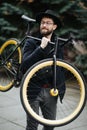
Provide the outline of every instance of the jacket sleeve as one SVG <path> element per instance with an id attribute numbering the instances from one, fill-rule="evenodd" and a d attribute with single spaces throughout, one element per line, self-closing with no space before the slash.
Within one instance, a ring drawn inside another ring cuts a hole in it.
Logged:
<path id="1" fill-rule="evenodd" d="M 44 53 L 40 46 L 36 46 L 35 41 L 34 41 L 30 39 L 31 40 L 27 40 L 24 47 L 23 58 L 20 69 L 22 71 L 23 75 L 28 69 L 30 67 L 35 63 L 42 59 L 43 59 L 43 53 Z"/>

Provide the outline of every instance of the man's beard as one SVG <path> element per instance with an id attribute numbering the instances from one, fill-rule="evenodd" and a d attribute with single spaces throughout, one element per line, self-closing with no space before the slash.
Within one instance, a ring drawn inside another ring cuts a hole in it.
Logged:
<path id="1" fill-rule="evenodd" d="M 53 31 L 52 30 L 48 31 L 50 30 L 44 31 L 42 30 L 44 29 L 40 30 L 40 32 L 43 36 L 47 36 L 51 34 L 52 34 Z"/>

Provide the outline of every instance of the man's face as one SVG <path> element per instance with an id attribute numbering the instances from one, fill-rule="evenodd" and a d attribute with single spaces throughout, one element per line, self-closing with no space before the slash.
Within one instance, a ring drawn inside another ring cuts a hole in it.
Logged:
<path id="1" fill-rule="evenodd" d="M 40 32 L 43 36 L 47 36 L 53 33 L 53 32 L 57 27 L 56 23 L 55 25 L 54 22 L 51 18 L 43 17 L 40 24 Z"/>

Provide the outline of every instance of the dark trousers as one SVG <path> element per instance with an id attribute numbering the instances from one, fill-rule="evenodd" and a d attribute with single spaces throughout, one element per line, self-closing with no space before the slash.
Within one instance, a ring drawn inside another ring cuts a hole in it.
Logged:
<path id="1" fill-rule="evenodd" d="M 50 90 L 50 88 L 42 88 L 42 89 L 38 95 L 36 99 L 31 102 L 32 104 L 31 105 L 34 111 L 38 114 L 39 114 L 39 106 L 41 109 L 41 111 L 44 117 L 45 118 L 53 120 L 56 118 L 56 111 L 57 97 L 55 97 L 51 96 L 49 92 Z M 27 123 L 26 130 L 37 130 L 38 126 L 38 124 L 31 116 L 27 115 Z M 52 130 L 55 128 L 52 126 L 48 126 L 44 125 L 43 130 Z"/>

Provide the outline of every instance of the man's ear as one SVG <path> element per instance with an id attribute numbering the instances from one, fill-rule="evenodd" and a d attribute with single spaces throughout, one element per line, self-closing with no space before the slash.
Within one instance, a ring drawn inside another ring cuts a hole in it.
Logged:
<path id="1" fill-rule="evenodd" d="M 53 29 L 54 31 L 57 27 L 57 25 L 55 24 Z"/>

